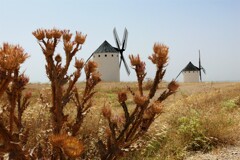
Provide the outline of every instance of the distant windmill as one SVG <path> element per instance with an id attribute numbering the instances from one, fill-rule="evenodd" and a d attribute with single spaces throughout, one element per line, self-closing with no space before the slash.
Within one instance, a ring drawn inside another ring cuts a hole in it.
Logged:
<path id="1" fill-rule="evenodd" d="M 90 58 L 93 57 L 93 60 L 98 63 L 98 71 L 99 71 L 101 75 L 101 79 L 104 81 L 113 81 L 115 82 L 120 81 L 120 69 L 122 61 L 123 61 L 124 65 L 128 75 L 130 74 L 130 71 L 128 66 L 123 55 L 123 53 L 126 49 L 127 44 L 128 32 L 126 28 L 125 28 L 123 37 L 122 41 L 122 45 L 119 39 L 115 27 L 113 31 L 115 41 L 117 46 L 118 47 L 113 47 L 105 40 L 92 54 L 87 60 L 86 62 L 89 61 Z M 119 59 L 119 53 L 120 55 L 120 62 Z"/>
<path id="2" fill-rule="evenodd" d="M 199 82 L 199 78 L 201 82 L 202 80 L 202 75 L 201 71 L 203 71 L 206 75 L 206 72 L 204 68 L 203 68 L 201 64 L 200 49 L 199 51 L 199 66 L 197 67 L 192 64 L 192 62 L 189 62 L 187 66 L 183 69 L 180 72 L 175 79 L 176 80 L 182 72 L 183 76 L 183 81 L 186 82 Z"/>

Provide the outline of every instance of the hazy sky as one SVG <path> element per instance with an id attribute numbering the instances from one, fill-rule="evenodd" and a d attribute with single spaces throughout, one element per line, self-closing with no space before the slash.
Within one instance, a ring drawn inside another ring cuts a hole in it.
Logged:
<path id="1" fill-rule="evenodd" d="M 117 0 L 45 0 L 0 0 L 1 7 L 0 12 L 0 46 L 4 42 L 8 42 L 14 44 L 20 44 L 30 56 L 30 57 L 22 67 L 32 82 L 48 82 L 45 72 L 45 60 L 40 48 L 32 32 L 39 28 L 43 28 L 50 29 L 54 27 L 61 29 L 69 29 L 73 32 L 80 31 L 87 34 L 87 39 L 82 49 L 77 55 L 77 57 L 87 59 L 99 46 L 105 40 L 115 46 L 112 30 L 116 27 L 121 40 L 125 26 L 129 33 L 127 49 L 124 53 L 127 61 L 129 65 L 128 54 L 139 54 L 147 64 L 147 78 L 153 78 L 155 68 L 147 58 L 152 52 L 152 47 L 155 42 L 159 42 L 168 45 L 170 49 L 169 56 L 169 66 L 168 64 L 165 80 L 171 80 L 191 61 L 198 66 L 198 50 L 201 49 L 202 65 L 206 70 L 207 74 L 202 76 L 204 81 L 240 81 L 240 0 Z M 131 75 L 128 77 L 123 67 L 121 69 L 121 80 L 126 81 L 131 81 L 136 80 L 135 74 L 132 69 Z M 182 76 L 177 80 L 182 81 Z"/>

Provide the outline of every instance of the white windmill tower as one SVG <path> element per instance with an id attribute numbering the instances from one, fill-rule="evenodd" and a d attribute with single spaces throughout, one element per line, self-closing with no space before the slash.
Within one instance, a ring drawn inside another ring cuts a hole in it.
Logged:
<path id="1" fill-rule="evenodd" d="M 130 71 L 126 63 L 125 59 L 123 55 L 123 52 L 126 50 L 128 33 L 127 29 L 125 27 L 122 43 L 122 45 L 119 39 L 115 27 L 113 31 L 115 40 L 117 46 L 116 48 L 111 46 L 106 40 L 96 49 L 88 59 L 87 61 L 92 57 L 95 62 L 97 62 L 98 66 L 98 71 L 100 72 L 102 81 L 115 82 L 119 82 L 120 80 L 120 72 L 121 62 L 123 61 L 125 67 L 128 74 L 129 76 L 130 72 Z M 120 57 L 120 62 L 119 59 L 119 55 Z"/>
<path id="2" fill-rule="evenodd" d="M 199 52 L 199 67 L 196 67 L 196 66 L 191 63 L 193 62 L 189 62 L 187 66 L 181 70 L 181 71 L 175 79 L 177 79 L 180 74 L 182 73 L 183 75 L 183 82 L 197 82 L 201 81 L 202 83 L 202 77 L 201 70 L 203 70 L 203 71 L 206 75 L 205 69 L 202 67 L 201 62 L 200 53 L 200 49 Z"/>

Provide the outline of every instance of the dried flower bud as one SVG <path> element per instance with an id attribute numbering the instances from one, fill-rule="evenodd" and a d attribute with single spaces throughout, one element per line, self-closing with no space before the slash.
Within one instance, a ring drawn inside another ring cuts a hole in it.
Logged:
<path id="1" fill-rule="evenodd" d="M 61 38 L 62 34 L 62 31 L 59 30 L 54 28 L 52 31 L 52 33 L 53 37 L 57 39 Z"/>
<path id="2" fill-rule="evenodd" d="M 74 44 L 71 42 L 64 42 L 64 50 L 68 53 L 70 53 L 72 51 L 73 47 Z"/>
<path id="3" fill-rule="evenodd" d="M 88 73 L 92 73 L 96 71 L 97 67 L 97 63 L 94 61 L 90 61 L 92 60 L 88 61 L 88 62 L 85 66 L 85 72 Z"/>
<path id="4" fill-rule="evenodd" d="M 44 30 L 40 29 L 35 30 L 37 31 L 32 32 L 32 33 L 39 41 L 44 39 L 45 38 L 45 34 Z"/>
<path id="5" fill-rule="evenodd" d="M 134 101 L 136 104 L 141 106 L 144 105 L 145 102 L 147 101 L 147 97 L 143 96 L 138 95 L 140 94 L 135 94 L 134 99 Z"/>
<path id="6" fill-rule="evenodd" d="M 110 119 L 112 114 L 112 112 L 109 106 L 105 106 L 104 104 L 104 107 L 102 109 L 102 113 L 105 118 Z"/>
<path id="7" fill-rule="evenodd" d="M 46 32 L 46 38 L 48 39 L 52 39 L 53 38 L 53 34 L 52 30 L 48 30 L 44 31 Z"/>
<path id="8" fill-rule="evenodd" d="M 92 74 L 92 78 L 95 84 L 96 84 L 101 81 L 101 77 L 100 79 L 101 74 L 98 72 L 93 72 Z"/>
<path id="9" fill-rule="evenodd" d="M 3 43 L 3 47 L 0 47 L 0 66 L 1 70 L 11 70 L 11 71 L 18 68 L 28 57 L 29 56 L 25 53 L 24 52 L 23 48 L 17 45 L 11 45 L 7 43 Z"/>
<path id="10" fill-rule="evenodd" d="M 131 55 L 129 55 L 129 58 L 132 66 L 136 66 L 140 64 L 141 61 L 139 55 L 135 56 Z"/>
<path id="11" fill-rule="evenodd" d="M 75 137 L 67 137 L 63 142 L 62 147 L 65 154 L 71 158 L 76 158 L 80 156 L 82 154 L 83 150 L 83 146 L 82 142 L 81 142 Z"/>
<path id="12" fill-rule="evenodd" d="M 86 38 L 87 35 L 83 35 L 81 32 L 77 32 L 76 30 L 75 42 L 78 44 L 83 44 L 85 42 Z"/>
<path id="13" fill-rule="evenodd" d="M 55 57 L 55 61 L 58 63 L 60 63 L 62 60 L 62 58 L 60 54 L 57 54 Z"/>
<path id="14" fill-rule="evenodd" d="M 48 56 L 52 56 L 54 54 L 54 50 L 55 46 L 54 47 L 54 42 L 50 41 L 48 41 L 46 47 L 45 55 Z"/>
<path id="15" fill-rule="evenodd" d="M 147 57 L 153 62 L 151 63 L 158 65 L 156 66 L 161 67 L 165 65 L 166 65 L 166 64 L 168 60 L 168 49 L 169 49 L 166 45 L 157 43 L 155 43 L 153 48 L 154 54 L 153 52 L 152 56 Z"/>
<path id="16" fill-rule="evenodd" d="M 71 35 L 70 30 L 64 30 L 63 33 L 63 40 L 67 42 L 69 42 L 71 40 L 72 34 Z"/>
<path id="17" fill-rule="evenodd" d="M 84 65 L 84 63 L 83 59 L 79 60 L 76 58 L 75 59 L 75 67 L 78 69 L 82 69 Z"/>
<path id="18" fill-rule="evenodd" d="M 127 100 L 127 96 L 126 92 L 119 92 L 118 95 L 118 101 L 121 103 L 126 101 Z"/>
<path id="19" fill-rule="evenodd" d="M 150 108 L 154 114 L 158 114 L 162 113 L 163 108 L 163 104 L 161 102 L 157 101 L 155 102 L 154 103 Z"/>
<path id="20" fill-rule="evenodd" d="M 168 84 L 168 89 L 173 92 L 174 92 L 179 88 L 179 84 L 175 81 L 174 80 L 172 81 Z"/>
<path id="21" fill-rule="evenodd" d="M 19 76 L 18 79 L 17 86 L 20 88 L 24 87 L 29 81 L 29 78 L 27 77 L 23 74 Z"/>
<path id="22" fill-rule="evenodd" d="M 51 135 L 49 138 L 50 143 L 54 146 L 58 146 L 58 147 L 62 146 L 62 144 L 63 140 L 67 138 L 69 136 L 66 134 L 57 134 L 55 135 Z"/>

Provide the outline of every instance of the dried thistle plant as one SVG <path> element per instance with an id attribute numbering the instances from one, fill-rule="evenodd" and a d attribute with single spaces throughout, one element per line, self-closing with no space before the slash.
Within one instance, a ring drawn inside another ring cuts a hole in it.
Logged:
<path id="1" fill-rule="evenodd" d="M 48 30 L 42 29 L 37 30 L 32 33 L 36 38 L 41 48 L 46 60 L 46 72 L 49 79 L 51 83 L 52 101 L 52 105 L 51 110 L 53 122 L 53 133 L 56 135 L 62 134 L 68 131 L 72 136 L 76 136 L 80 128 L 83 121 L 84 116 L 91 106 L 91 99 L 95 92 L 93 91 L 95 86 L 101 81 L 100 76 L 98 72 L 96 72 L 97 66 L 96 62 L 90 61 L 84 66 L 84 61 L 79 59 L 75 58 L 75 72 L 68 76 L 68 71 L 71 61 L 75 57 L 77 52 L 81 49 L 86 39 L 86 35 L 84 35 L 80 32 L 76 32 L 75 36 L 76 37 L 72 38 L 73 34 L 68 30 L 64 30 L 52 29 Z M 73 100 L 77 110 L 77 115 L 74 124 L 67 124 L 68 129 L 63 130 L 63 126 L 67 121 L 68 115 L 64 115 L 63 110 L 66 105 L 71 101 L 69 100 Z M 79 95 L 78 91 L 75 85 L 81 75 L 81 70 L 84 68 L 86 76 L 86 82 L 85 89 L 83 95 Z M 56 47 L 62 39 L 65 58 L 65 64 L 62 63 L 62 58 L 60 54 L 55 54 Z M 53 158 L 57 159 L 58 158 L 62 159 L 63 155 L 60 149 L 63 147 L 55 146 L 53 153 Z"/>
<path id="2" fill-rule="evenodd" d="M 20 46 L 16 45 L 11 45 L 7 43 L 3 43 L 3 47 L 0 47 L 0 96 L 1 98 L 4 92 L 8 93 L 7 94 L 9 105 L 7 110 L 9 113 L 9 129 L 4 126 L 6 126 L 1 119 L 0 124 L 0 135 L 1 139 L 0 152 L 9 153 L 9 159 L 26 159 L 25 153 L 23 152 L 22 147 L 26 142 L 27 138 L 27 131 L 23 133 L 22 114 L 23 112 L 29 104 L 30 93 L 27 93 L 22 99 L 22 92 L 25 88 L 23 87 L 28 83 L 29 79 L 23 74 L 19 75 L 20 65 L 25 61 L 28 56 Z M 17 131 L 13 132 L 15 123 L 17 127 Z M 16 106 L 18 114 L 16 116 Z M 24 141 L 20 141 L 21 138 Z"/>
<path id="3" fill-rule="evenodd" d="M 106 140 L 99 140 L 97 144 L 101 159 L 107 160 L 111 160 L 116 159 L 123 154 L 123 150 L 128 148 L 148 131 L 149 128 L 154 121 L 162 112 L 163 106 L 162 102 L 168 97 L 176 92 L 179 86 L 175 81 L 170 82 L 167 89 L 155 99 L 152 98 L 156 95 L 157 86 L 162 80 L 166 71 L 165 67 L 166 67 L 168 60 L 168 47 L 162 44 L 155 43 L 153 49 L 154 53 L 148 58 L 156 65 L 156 72 L 153 84 L 150 89 L 148 95 L 144 95 L 143 90 L 143 81 L 146 75 L 145 68 L 145 63 L 140 59 L 139 55 L 135 56 L 131 55 L 129 57 L 134 70 L 135 70 L 138 82 L 138 93 L 134 93 L 129 86 L 128 89 L 133 97 L 133 100 L 135 104 L 135 109 L 130 113 L 127 106 L 127 93 L 123 92 L 119 92 L 118 96 L 118 100 L 123 109 L 124 113 L 124 121 L 120 121 L 118 117 L 116 120 L 116 114 L 112 113 L 111 108 L 105 106 L 102 110 L 102 113 L 107 120 L 109 125 L 107 131 Z M 119 123 L 124 123 L 120 125 Z"/>

